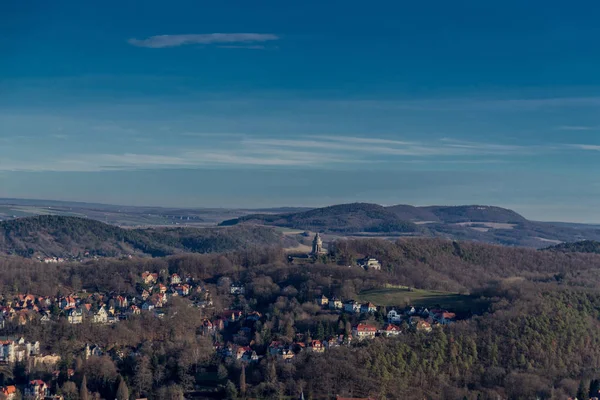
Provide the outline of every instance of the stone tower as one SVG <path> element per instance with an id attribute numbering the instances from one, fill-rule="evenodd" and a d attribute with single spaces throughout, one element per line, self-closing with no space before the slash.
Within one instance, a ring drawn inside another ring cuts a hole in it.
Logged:
<path id="1" fill-rule="evenodd" d="M 323 254 L 325 253 L 323 249 L 323 242 L 319 234 L 320 233 L 317 233 L 314 238 L 312 244 L 312 250 L 311 254 L 316 256 L 317 255 Z"/>

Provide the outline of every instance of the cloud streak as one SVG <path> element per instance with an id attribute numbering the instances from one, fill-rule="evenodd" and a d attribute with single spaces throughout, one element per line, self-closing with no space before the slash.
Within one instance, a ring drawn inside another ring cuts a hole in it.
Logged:
<path id="1" fill-rule="evenodd" d="M 574 144 L 570 146 L 576 149 L 588 151 L 600 151 L 600 145 L 582 144 Z"/>
<path id="2" fill-rule="evenodd" d="M 201 145 L 186 147 L 158 148 L 118 153 L 67 153 L 45 157 L 44 155 L 29 159 L 10 159 L 10 153 L 6 153 L 7 157 L 0 157 L 0 171 L 28 171 L 83 172 L 127 170 L 182 169 L 214 167 L 291 167 L 314 168 L 351 168 L 358 164 L 380 165 L 421 164 L 427 165 L 442 164 L 474 164 L 518 162 L 518 158 L 563 151 L 600 151 L 600 146 L 591 144 L 533 145 L 517 145 L 464 141 L 446 138 L 426 141 L 409 141 L 372 137 L 320 135 L 307 135 L 300 139 L 282 139 L 270 137 L 250 137 L 243 135 L 225 135 L 216 142 L 206 142 Z"/>
<path id="3" fill-rule="evenodd" d="M 598 128 L 599 127 L 587 126 L 561 126 L 557 128 L 558 130 L 569 131 L 586 131 L 597 130 Z"/>
<path id="4" fill-rule="evenodd" d="M 263 48 L 259 45 L 255 45 L 255 43 L 261 43 L 279 40 L 278 36 L 273 34 L 251 33 L 212 33 L 208 34 L 195 34 L 173 35 L 159 35 L 153 36 L 143 39 L 137 39 L 133 38 L 128 40 L 128 43 L 136 47 L 155 48 L 162 48 L 177 47 L 186 45 L 201 44 L 206 45 L 217 44 L 221 47 L 228 47 L 237 48 L 241 47 L 250 48 Z"/>

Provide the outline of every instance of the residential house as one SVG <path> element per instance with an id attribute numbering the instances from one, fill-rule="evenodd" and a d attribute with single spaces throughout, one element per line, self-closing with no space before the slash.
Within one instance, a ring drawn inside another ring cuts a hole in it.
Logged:
<path id="1" fill-rule="evenodd" d="M 43 356 L 41 355 L 33 356 L 33 365 L 36 366 L 42 366 L 46 368 L 46 369 L 55 367 L 60 361 L 61 357 L 57 355 L 53 354 L 49 355 L 45 355 Z"/>
<path id="2" fill-rule="evenodd" d="M 258 362 L 260 358 L 257 354 L 256 351 L 251 351 L 250 353 L 246 352 L 242 358 L 242 361 L 249 362 Z"/>
<path id="3" fill-rule="evenodd" d="M 144 302 L 142 305 L 141 309 L 144 311 L 150 311 L 154 309 L 155 307 L 152 303 L 148 302 Z"/>
<path id="4" fill-rule="evenodd" d="M 5 386 L 1 388 L 1 391 L 4 397 L 4 399 L 9 400 L 13 400 L 17 398 L 17 388 L 14 384 L 9 386 Z"/>
<path id="5" fill-rule="evenodd" d="M 225 325 L 229 324 L 230 323 L 235 322 L 240 320 L 242 316 L 242 311 L 238 310 L 226 310 L 221 313 L 221 318 L 225 321 Z"/>
<path id="6" fill-rule="evenodd" d="M 230 287 L 230 294 L 238 295 L 242 295 L 245 294 L 245 286 L 244 288 L 243 284 L 237 283 L 233 283 Z"/>
<path id="7" fill-rule="evenodd" d="M 50 297 L 38 297 L 38 304 L 40 304 L 43 308 L 48 307 L 52 305 L 52 301 Z"/>
<path id="8" fill-rule="evenodd" d="M 86 344 L 86 345 L 84 349 L 84 358 L 87 359 L 93 356 L 97 356 L 98 357 L 103 355 L 104 353 L 101 347 L 97 345 L 92 345 Z"/>
<path id="9" fill-rule="evenodd" d="M 331 337 L 327 339 L 322 341 L 323 345 L 326 349 L 329 349 L 334 347 L 338 347 L 340 344 L 338 338 L 339 337 Z"/>
<path id="10" fill-rule="evenodd" d="M 251 352 L 252 354 L 252 350 L 250 347 L 246 346 L 241 346 L 237 348 L 236 353 L 236 359 L 238 360 L 242 359 L 246 356 L 246 357 L 246 358 L 250 358 Z M 246 354 L 247 354 L 248 354 L 247 357 Z"/>
<path id="11" fill-rule="evenodd" d="M 361 313 L 373 313 L 377 311 L 377 307 L 372 303 L 370 302 L 361 305 L 360 310 Z"/>
<path id="12" fill-rule="evenodd" d="M 157 293 L 152 296 L 151 297 L 148 301 L 151 304 L 156 308 L 161 308 L 164 306 L 163 297 L 163 296 Z"/>
<path id="13" fill-rule="evenodd" d="M 52 319 L 50 314 L 46 312 L 45 312 L 40 319 L 40 323 L 43 324 L 47 324 L 52 322 Z"/>
<path id="14" fill-rule="evenodd" d="M 381 270 L 381 263 L 376 259 L 371 257 L 367 257 L 359 261 L 359 266 L 365 269 L 366 270 Z"/>
<path id="15" fill-rule="evenodd" d="M 400 323 L 402 320 L 402 314 L 396 310 L 394 309 L 393 309 L 388 312 L 387 317 L 389 323 L 396 324 Z"/>
<path id="16" fill-rule="evenodd" d="M 190 287 L 188 284 L 184 284 L 182 285 L 177 285 L 172 288 L 177 292 L 177 294 L 180 296 L 185 296 L 189 295 L 190 291 Z"/>
<path id="17" fill-rule="evenodd" d="M 429 312 L 429 315 L 432 319 L 440 324 L 445 325 L 455 322 L 456 318 L 456 314 L 451 312 L 446 311 L 444 310 L 434 309 Z"/>
<path id="18" fill-rule="evenodd" d="M 170 281 L 172 285 L 176 285 L 181 284 L 182 280 L 180 276 L 176 273 L 173 273 L 170 278 Z"/>
<path id="19" fill-rule="evenodd" d="M 104 306 L 101 306 L 96 312 L 92 313 L 92 323 L 95 323 L 104 324 L 108 322 L 108 314 Z"/>
<path id="20" fill-rule="evenodd" d="M 135 305 L 131 305 L 129 308 L 129 313 L 132 315 L 138 315 L 142 312 L 141 311 L 139 307 Z"/>
<path id="21" fill-rule="evenodd" d="M 76 307 L 76 300 L 75 298 L 71 296 L 67 296 L 62 298 L 59 303 L 59 308 L 64 309 L 62 310 Z"/>
<path id="22" fill-rule="evenodd" d="M 312 340 L 310 343 L 309 348 L 312 352 L 321 353 L 325 351 L 325 348 L 323 344 L 320 340 Z"/>
<path id="23" fill-rule="evenodd" d="M 377 329 L 375 326 L 368 324 L 362 323 L 360 323 L 352 328 L 352 335 L 360 340 L 365 339 L 370 339 L 375 338 L 376 332 L 377 334 Z"/>
<path id="24" fill-rule="evenodd" d="M 8 340 L 0 342 L 0 362 L 8 363 L 12 363 L 16 361 L 16 344 L 11 340 Z"/>
<path id="25" fill-rule="evenodd" d="M 48 385 L 44 381 L 40 380 L 31 380 L 24 390 L 24 397 L 29 400 L 42 400 L 50 396 L 50 391 Z"/>
<path id="26" fill-rule="evenodd" d="M 73 324 L 79 324 L 83 323 L 83 318 L 84 318 L 83 314 L 83 310 L 80 308 L 71 308 L 67 313 L 67 317 L 68 323 Z"/>
<path id="27" fill-rule="evenodd" d="M 320 306 L 325 307 L 329 305 L 329 299 L 324 295 L 320 295 L 322 296 L 317 296 L 315 299 L 316 303 Z"/>
<path id="28" fill-rule="evenodd" d="M 213 333 L 215 329 L 213 323 L 208 319 L 204 319 L 202 323 L 202 330 L 204 334 L 209 334 Z"/>
<path id="29" fill-rule="evenodd" d="M 424 320 L 421 320 L 416 323 L 415 327 L 417 331 L 430 332 L 432 331 L 432 327 L 430 323 L 429 322 Z"/>
<path id="30" fill-rule="evenodd" d="M 289 348 L 285 348 L 281 350 L 279 354 L 277 354 L 277 357 L 285 361 L 289 361 L 295 357 L 295 353 Z"/>
<path id="31" fill-rule="evenodd" d="M 344 307 L 344 306 L 341 300 L 337 298 L 334 297 L 330 299 L 328 305 L 329 305 L 329 309 L 343 309 Z"/>
<path id="32" fill-rule="evenodd" d="M 268 353 L 273 356 L 274 356 L 278 355 L 285 346 L 282 342 L 278 341 L 272 341 L 268 347 Z"/>
<path id="33" fill-rule="evenodd" d="M 159 284 L 158 287 L 159 289 L 159 293 L 162 294 L 166 294 L 167 290 L 167 286 L 163 285 L 164 284 Z"/>
<path id="34" fill-rule="evenodd" d="M 399 326 L 392 324 L 386 324 L 380 331 L 380 335 L 387 337 L 394 336 L 398 336 L 401 332 L 401 330 Z"/>
<path id="35" fill-rule="evenodd" d="M 158 274 L 156 273 L 151 273 L 148 271 L 146 271 L 142 273 L 141 277 L 143 282 L 148 285 L 152 284 L 157 282 L 158 278 Z"/>
<path id="36" fill-rule="evenodd" d="M 120 295 L 116 297 L 116 303 L 118 308 L 121 309 L 125 309 L 128 307 L 129 303 L 126 297 Z"/>
<path id="37" fill-rule="evenodd" d="M 359 303 L 353 300 L 349 300 L 344 303 L 344 311 L 350 313 L 359 313 L 361 307 Z"/>

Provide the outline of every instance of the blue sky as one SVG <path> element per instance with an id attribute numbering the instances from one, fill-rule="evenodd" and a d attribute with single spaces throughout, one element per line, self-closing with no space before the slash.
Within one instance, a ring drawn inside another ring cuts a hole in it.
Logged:
<path id="1" fill-rule="evenodd" d="M 600 4 L 593 2 L 504 1 L 359 2 L 355 1 L 152 1 L 57 2 L 4 0 L 0 5 L 0 197 L 44 198 L 125 204 L 200 207 L 260 207 L 290 205 L 318 206 L 342 202 L 365 201 L 386 204 L 490 204 L 510 207 L 533 219 L 600 222 L 600 73 Z"/>

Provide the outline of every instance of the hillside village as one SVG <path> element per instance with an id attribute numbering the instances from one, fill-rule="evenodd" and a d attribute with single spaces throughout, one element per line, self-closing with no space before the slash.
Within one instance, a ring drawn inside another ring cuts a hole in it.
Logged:
<path id="1" fill-rule="evenodd" d="M 4 295 L 0 301 L 0 330 L 12 332 L 30 324 L 104 325 L 108 326 L 144 315 L 164 319 L 174 298 L 182 298 L 203 317 L 202 327 L 198 333 L 211 339 L 214 351 L 225 361 L 229 359 L 245 363 L 256 363 L 266 356 L 285 362 L 292 362 L 301 352 L 322 353 L 339 346 L 351 346 L 364 340 L 387 339 L 411 332 L 428 332 L 456 321 L 456 314 L 446 310 L 410 307 L 384 307 L 369 302 L 361 303 L 351 299 L 329 298 L 322 294 L 314 298 L 314 304 L 322 315 L 337 316 L 341 328 L 333 330 L 330 325 L 319 325 L 315 332 L 301 332 L 291 326 L 282 334 L 275 330 L 264 336 L 272 338 L 266 346 L 258 345 L 253 338 L 264 322 L 262 311 L 247 306 L 236 308 L 235 304 L 247 294 L 245 284 L 232 281 L 229 277 L 220 277 L 214 286 L 220 295 L 230 299 L 231 308 L 220 308 L 213 303 L 213 295 L 205 282 L 193 278 L 163 271 L 145 271 L 137 277 L 137 294 L 89 292 L 84 291 L 58 296 L 39 296 L 31 294 Z M 44 352 L 44 344 L 37 341 L 28 342 L 23 338 L 6 338 L 0 345 L 0 363 L 11 365 L 22 363 L 27 365 L 33 380 L 18 389 L 27 399 L 61 399 L 56 382 L 61 357 Z M 88 343 L 76 353 L 84 359 L 105 356 L 121 358 L 125 355 L 119 348 L 107 349 L 93 343 Z M 8 400 L 16 393 L 14 386 L 4 386 L 2 390 Z M 365 265 L 378 265 L 377 260 L 367 259 Z"/>

